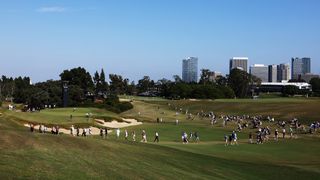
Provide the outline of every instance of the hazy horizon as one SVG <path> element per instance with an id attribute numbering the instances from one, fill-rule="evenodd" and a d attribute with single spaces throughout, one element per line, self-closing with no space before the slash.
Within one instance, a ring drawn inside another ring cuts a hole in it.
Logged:
<path id="1" fill-rule="evenodd" d="M 13 76 L 29 76 L 33 82 L 44 81 L 50 79 L 59 79 L 59 74 L 64 70 L 80 66 L 85 68 L 92 74 L 97 70 L 104 69 L 106 74 L 119 74 L 136 82 L 146 74 L 155 80 L 162 78 L 172 79 L 172 75 L 181 75 L 182 59 L 190 56 L 199 57 L 199 71 L 203 68 L 221 72 L 225 75 L 228 71 L 230 57 L 244 56 L 249 58 L 249 66 L 253 64 L 268 64 L 290 63 L 291 57 L 310 57 L 312 62 L 312 72 L 320 74 L 319 50 L 320 14 L 318 10 L 320 6 L 320 1 L 314 0 L 304 1 L 300 0 L 264 1 L 253 0 L 205 1 L 188 0 L 184 1 L 149 1 L 145 0 L 137 1 L 100 1 L 96 0 L 90 1 L 81 0 L 77 1 L 19 1 L 14 0 L 1 2 L 0 13 L 1 26 L 0 31 L 0 75 Z"/>

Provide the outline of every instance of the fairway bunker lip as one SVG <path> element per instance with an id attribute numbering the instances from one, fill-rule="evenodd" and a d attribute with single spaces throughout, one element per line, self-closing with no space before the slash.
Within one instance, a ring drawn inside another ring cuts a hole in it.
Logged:
<path id="1" fill-rule="evenodd" d="M 141 125 L 142 123 L 143 122 L 139 122 L 135 119 L 129 119 L 123 118 L 121 119 L 125 122 L 119 122 L 115 120 L 114 120 L 110 122 L 106 122 L 103 120 L 99 119 L 95 119 L 95 123 L 96 121 L 99 125 L 109 128 L 125 128 L 125 127 Z"/>

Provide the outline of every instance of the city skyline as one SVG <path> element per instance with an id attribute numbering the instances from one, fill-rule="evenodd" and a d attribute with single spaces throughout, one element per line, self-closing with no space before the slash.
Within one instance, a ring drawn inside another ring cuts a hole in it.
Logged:
<path id="1" fill-rule="evenodd" d="M 102 2 L 98 1 L 36 1 L 32 0 L 27 2 L 14 0 L 1 2 L 0 17 L 2 24 L 0 31 L 0 74 L 8 76 L 30 76 L 33 82 L 44 81 L 48 79 L 59 79 L 59 74 L 64 70 L 80 66 L 85 68 L 92 74 L 97 70 L 104 69 L 107 74 L 115 73 L 135 81 L 147 75 L 154 79 L 166 78 L 171 80 L 173 75 L 181 75 L 181 59 L 190 56 L 199 57 L 199 69 L 208 69 L 228 74 L 229 70 L 228 62 L 231 57 L 249 57 L 249 66 L 253 64 L 271 64 L 290 63 L 292 57 L 309 57 L 313 60 L 311 72 L 320 74 L 320 56 L 318 51 L 320 24 L 318 20 L 320 16 L 318 9 L 320 2 L 315 0 L 311 0 L 307 2 L 284 0 L 280 2 L 275 0 L 265 2 L 255 1 L 215 1 L 171 1 L 151 2 L 142 0 L 138 2 L 124 1 L 120 3 L 115 1 Z M 192 13 L 186 13 L 185 9 L 193 9 Z M 239 8 L 244 10 L 239 13 Z"/>

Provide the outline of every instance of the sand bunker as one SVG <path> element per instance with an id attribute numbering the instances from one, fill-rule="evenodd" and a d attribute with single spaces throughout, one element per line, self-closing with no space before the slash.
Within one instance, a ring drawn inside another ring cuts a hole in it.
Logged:
<path id="1" fill-rule="evenodd" d="M 100 129 L 95 127 L 88 127 L 91 129 L 92 135 L 100 135 Z M 59 127 L 59 131 L 60 133 L 69 134 L 71 135 L 71 133 L 70 129 L 60 128 Z M 35 125 L 34 127 L 35 131 L 38 131 L 39 129 L 39 125 Z M 48 133 L 51 133 L 52 128 L 50 127 L 48 127 L 47 130 Z M 30 125 L 28 124 L 24 124 L 24 126 L 30 128 Z M 82 128 L 80 128 L 80 134 L 82 134 Z M 113 131 L 109 130 L 108 129 L 108 133 Z M 76 133 L 76 128 L 75 131 Z"/>
<path id="2" fill-rule="evenodd" d="M 96 122 L 105 127 L 110 128 L 122 128 L 132 126 L 140 125 L 143 123 L 141 122 L 136 121 L 138 120 L 132 119 L 127 119 L 123 118 L 121 119 L 125 122 L 119 122 L 115 120 L 114 120 L 110 122 L 106 122 L 103 120 L 99 119 L 95 119 Z"/>

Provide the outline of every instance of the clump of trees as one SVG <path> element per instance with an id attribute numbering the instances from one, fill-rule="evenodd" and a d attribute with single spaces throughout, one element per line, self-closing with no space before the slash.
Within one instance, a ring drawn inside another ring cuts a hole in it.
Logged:
<path id="1" fill-rule="evenodd" d="M 313 95 L 316 96 L 320 97 L 320 78 L 312 78 L 310 81 L 310 83 L 312 87 Z"/>
<path id="2" fill-rule="evenodd" d="M 131 103 L 124 103 L 120 102 L 117 96 L 122 94 L 133 95 L 159 96 L 171 99 L 188 98 L 208 99 L 231 98 L 241 98 L 251 96 L 252 90 L 255 86 L 259 86 L 261 80 L 251 75 L 244 71 L 237 69 L 233 69 L 228 77 L 219 76 L 214 81 L 210 76 L 210 71 L 206 69 L 202 69 L 201 77 L 199 82 L 189 83 L 183 82 L 181 78 L 177 75 L 173 76 L 173 80 L 163 79 L 156 81 L 152 80 L 149 76 L 145 76 L 135 84 L 135 82 L 116 74 L 108 74 L 109 81 L 105 78 L 107 77 L 103 69 L 100 72 L 96 71 L 93 76 L 83 67 L 73 68 L 74 69 L 64 70 L 60 75 L 60 80 L 51 80 L 34 84 L 30 84 L 30 78 L 26 77 L 10 78 L 2 76 L 0 80 L 0 100 L 11 100 L 17 103 L 22 103 L 34 107 L 42 108 L 46 105 L 62 106 L 62 95 L 63 97 L 62 86 L 63 82 L 68 82 L 68 106 L 95 106 L 108 109 L 118 113 L 132 108 Z M 313 80 L 315 85 L 318 81 Z"/>

